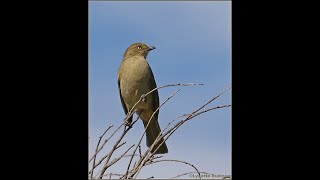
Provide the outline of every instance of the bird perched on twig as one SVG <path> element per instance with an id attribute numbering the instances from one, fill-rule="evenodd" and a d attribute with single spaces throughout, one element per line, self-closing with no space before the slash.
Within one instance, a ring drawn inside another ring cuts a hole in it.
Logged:
<path id="1" fill-rule="evenodd" d="M 127 48 L 124 54 L 123 60 L 118 71 L 118 85 L 122 106 L 126 115 L 139 100 L 141 97 L 157 87 L 154 76 L 150 67 L 146 59 L 147 56 L 150 51 L 156 48 L 142 43 L 134 43 Z M 136 105 L 134 110 L 139 116 L 143 123 L 146 130 L 146 143 L 149 148 L 156 139 L 161 132 L 160 127 L 158 123 L 158 118 L 159 110 L 155 113 L 147 128 L 147 125 L 152 115 L 156 110 L 159 106 L 159 99 L 158 92 L 159 91 L 155 90 Z M 163 154 L 169 152 L 163 138 L 161 134 L 161 138 L 159 141 L 151 151 L 151 153 L 155 151 L 159 144 L 163 143 L 154 154 Z M 132 116 L 127 120 L 130 124 L 132 121 Z"/>

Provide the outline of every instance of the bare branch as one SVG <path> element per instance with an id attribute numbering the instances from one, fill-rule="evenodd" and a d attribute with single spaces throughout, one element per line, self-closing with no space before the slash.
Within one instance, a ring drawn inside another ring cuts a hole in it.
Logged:
<path id="1" fill-rule="evenodd" d="M 94 169 L 100 165 L 106 157 L 108 157 L 109 154 L 106 154 L 105 156 L 101 158 L 97 164 L 93 167 L 91 171 L 89 171 L 89 174 L 91 174 L 91 180 L 93 177 L 93 169 Z"/>
<path id="2" fill-rule="evenodd" d="M 101 151 L 104 146 L 114 135 L 125 123 L 123 122 L 109 137 L 110 138 L 106 139 L 99 149 L 100 150 L 96 151 L 92 158 L 89 160 L 89 164 L 91 161 L 92 160 L 93 160 L 96 155 Z"/>
<path id="3" fill-rule="evenodd" d="M 213 101 L 219 97 L 225 92 L 231 88 L 227 88 L 227 89 L 223 91 L 216 96 L 215 96 L 209 100 L 209 101 L 199 108 L 191 113 L 189 116 L 184 119 L 180 121 L 173 127 L 169 130 L 163 135 L 164 137 L 167 136 L 163 142 L 159 145 L 158 146 L 155 151 L 170 137 L 173 133 L 174 132 L 183 124 L 187 121 L 195 117 L 195 115 L 197 116 L 205 112 L 196 113 L 198 112 Z M 224 106 L 218 107 L 221 108 L 232 106 L 230 105 L 226 105 Z M 219 109 L 216 107 L 215 108 L 211 108 L 211 110 L 215 109 Z M 209 111 L 209 109 L 204 111 Z M 154 153 L 151 154 L 151 155 L 152 156 Z M 158 135 L 158 137 L 157 140 L 159 137 Z"/>
<path id="4" fill-rule="evenodd" d="M 108 158 L 105 163 L 105 167 L 106 165 L 110 159 L 114 151 L 116 150 L 125 144 L 127 142 L 123 142 L 123 143 L 119 145 L 119 144 L 124 136 L 132 127 L 131 125 L 127 130 L 125 126 L 123 134 L 120 137 L 116 143 L 113 147 L 113 148 L 107 155 L 102 158 L 96 166 L 93 166 L 93 168 L 95 168 L 102 163 L 103 160 L 108 157 Z M 127 116 L 123 122 L 114 132 L 104 143 L 100 148 L 95 154 L 96 155 L 103 147 L 110 138 L 125 124 L 125 120 L 129 117 Z M 131 124 L 133 125 L 139 118 L 138 116 L 137 119 Z M 91 178 L 93 175 L 92 170 L 88 172 L 91 173 Z M 107 168 L 104 170 L 105 171 Z M 101 170 L 100 172 L 102 172 Z"/>
<path id="5" fill-rule="evenodd" d="M 159 89 L 172 86 L 183 86 L 200 85 L 204 84 L 188 83 L 185 84 L 180 83 L 176 84 L 173 84 L 162 86 L 155 88 L 147 93 L 142 95 L 140 98 L 134 105 L 127 114 L 122 124 L 105 140 L 103 144 L 99 147 L 103 137 L 106 133 L 112 126 L 109 126 L 99 138 L 93 157 L 89 160 L 89 164 L 93 159 L 93 164 L 91 170 L 89 174 L 92 180 L 94 169 L 101 164 L 105 159 L 104 165 L 100 171 L 96 175 L 101 179 L 107 176 L 111 179 L 113 175 L 121 177 L 119 179 L 126 178 L 137 178 L 142 168 L 149 165 L 161 162 L 171 162 L 182 163 L 190 166 L 197 172 L 190 172 L 181 174 L 171 178 L 177 178 L 189 174 L 194 173 L 198 173 L 201 180 L 201 175 L 197 168 L 193 165 L 187 162 L 179 160 L 174 160 L 168 159 L 164 160 L 160 159 L 164 156 L 155 156 L 155 154 L 162 144 L 166 142 L 168 138 L 170 138 L 173 133 L 187 121 L 196 117 L 204 113 L 217 109 L 231 107 L 231 105 L 222 105 L 207 109 L 203 110 L 206 106 L 222 95 L 225 92 L 231 88 L 228 88 L 212 98 L 206 103 L 189 114 L 185 114 L 182 116 L 180 116 L 173 120 L 163 129 L 154 142 L 142 155 L 141 146 L 142 140 L 151 121 L 151 120 L 164 104 L 176 94 L 179 90 L 176 91 L 163 102 L 155 111 L 150 118 L 138 143 L 135 148 L 133 148 L 135 145 L 130 146 L 122 155 L 116 158 L 109 162 L 114 152 L 125 144 L 126 142 L 121 143 L 122 140 L 127 133 L 139 119 L 139 116 L 135 121 L 131 122 L 129 126 L 126 126 L 126 123 L 129 118 L 132 117 L 135 112 L 137 105 L 153 92 Z M 130 159 L 125 174 L 104 174 L 107 169 L 125 157 L 130 157 Z M 113 145 L 110 151 L 96 164 L 96 156 L 102 149 L 105 145 L 119 130 L 124 125 L 124 129 L 121 135 Z M 184 118 L 181 120 L 172 127 L 170 127 L 174 121 L 182 117 Z M 134 157 L 138 157 L 134 163 L 132 168 L 131 165 Z M 126 154 L 131 150 L 133 150 L 131 154 Z M 151 179 L 155 176 L 152 176 L 146 179 Z M 136 154 L 137 150 L 140 153 Z"/>
<path id="6" fill-rule="evenodd" d="M 109 153 L 107 159 L 101 172 L 99 178 L 102 179 L 104 173 L 108 166 L 108 163 L 112 155 L 116 149 L 123 138 L 126 134 L 131 128 L 133 126 L 129 126 L 128 128 L 125 127 L 123 132 L 120 137 L 114 145 L 112 149 Z"/>
<path id="7" fill-rule="evenodd" d="M 96 148 L 95 153 L 98 153 L 97 152 L 99 147 L 100 141 L 101 143 L 101 140 L 108 130 L 112 128 L 113 126 L 114 125 L 110 125 L 103 133 L 99 138 Z M 93 173 L 96 162 L 96 154 L 94 155 L 94 156 L 92 168 L 91 173 L 91 180 L 93 177 Z M 90 172 L 89 173 L 90 175 Z"/>
<path id="8" fill-rule="evenodd" d="M 108 168 L 117 162 L 124 157 L 131 148 L 135 146 L 134 144 L 131 146 L 119 157 L 110 162 L 106 167 L 106 170 Z"/>
<path id="9" fill-rule="evenodd" d="M 106 154 L 105 156 L 101 158 L 99 162 L 94 166 L 93 166 L 91 171 L 89 171 L 89 174 L 91 174 L 91 180 L 93 176 L 93 170 L 102 163 L 105 158 L 109 156 L 109 154 Z M 127 143 L 125 142 L 123 142 L 123 143 L 118 146 L 117 146 L 115 150 L 119 148 L 125 144 Z"/>
<path id="10" fill-rule="evenodd" d="M 154 112 L 150 118 L 145 128 L 144 132 L 141 137 L 138 143 L 138 145 L 134 151 L 133 152 L 134 155 L 137 150 L 137 149 L 140 145 L 144 136 L 153 116 L 159 111 L 160 107 L 161 107 L 173 97 L 176 93 L 180 91 L 181 90 L 178 90 L 176 91 L 165 100 Z M 133 155 L 130 160 L 128 165 L 126 174 L 125 174 L 127 179 L 128 177 L 128 175 L 130 167 L 133 157 Z M 138 162 L 138 165 L 143 160 L 145 156 L 143 156 L 143 158 L 142 156 Z M 152 148 L 150 147 L 147 151 Z"/>
<path id="11" fill-rule="evenodd" d="M 168 135 L 165 139 L 165 140 L 160 143 L 152 153 L 151 152 L 150 150 L 154 148 L 154 147 L 159 141 L 161 137 L 160 133 L 156 139 L 156 140 L 146 152 L 144 156 L 138 161 L 137 167 L 134 168 L 131 172 L 130 178 L 135 177 L 138 175 L 141 169 L 145 164 L 147 162 L 151 159 L 146 157 L 148 157 L 153 156 L 157 150 L 172 134 L 174 132 L 183 124 L 187 121 L 193 118 L 192 116 L 194 115 L 206 106 L 219 97 L 230 88 L 228 88 L 220 93 L 216 96 L 212 98 L 205 104 L 193 112 L 186 118 L 183 120 L 179 122 L 172 128 L 165 133 L 164 133 L 163 137 L 166 137 L 164 136 Z M 200 115 L 199 113 L 198 115 Z"/>

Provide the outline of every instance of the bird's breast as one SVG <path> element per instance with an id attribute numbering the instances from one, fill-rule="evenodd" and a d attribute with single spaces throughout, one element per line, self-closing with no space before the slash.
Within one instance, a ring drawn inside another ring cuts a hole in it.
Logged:
<path id="1" fill-rule="evenodd" d="M 151 89 L 150 82 L 151 75 L 150 68 L 146 60 L 142 58 L 131 58 L 124 61 L 123 62 L 120 68 L 119 72 L 121 77 L 120 78 L 120 83 L 121 93 L 123 97 L 126 101 L 126 104 L 130 104 L 130 106 L 132 106 L 140 99 L 141 95 L 148 93 Z"/>

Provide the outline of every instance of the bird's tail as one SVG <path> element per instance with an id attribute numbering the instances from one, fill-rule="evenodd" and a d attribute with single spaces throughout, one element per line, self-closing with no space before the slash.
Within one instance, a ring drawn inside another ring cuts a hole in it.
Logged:
<path id="1" fill-rule="evenodd" d="M 146 131 L 146 141 L 147 147 L 150 147 L 154 142 L 158 136 L 161 132 L 160 126 L 159 126 L 158 122 L 155 117 L 153 117 Z M 152 152 L 154 152 L 157 148 L 159 149 L 157 150 L 155 154 L 163 154 L 168 153 L 168 149 L 161 133 L 161 138 L 151 151 Z M 148 122 L 147 121 L 143 121 L 144 125 L 145 129 L 146 127 Z M 161 144 L 162 142 L 162 144 L 159 148 L 157 147 Z"/>

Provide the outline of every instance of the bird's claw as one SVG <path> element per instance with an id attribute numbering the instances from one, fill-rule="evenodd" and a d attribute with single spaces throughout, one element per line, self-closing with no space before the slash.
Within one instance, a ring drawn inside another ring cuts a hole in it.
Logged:
<path id="1" fill-rule="evenodd" d="M 143 93 L 140 98 L 141 98 L 142 102 L 145 102 L 146 100 L 145 96 L 146 97 L 145 93 L 144 95 Z"/>
<path id="2" fill-rule="evenodd" d="M 132 126 L 132 122 L 129 122 L 127 118 L 125 121 L 125 126 L 129 128 L 133 127 Z"/>

